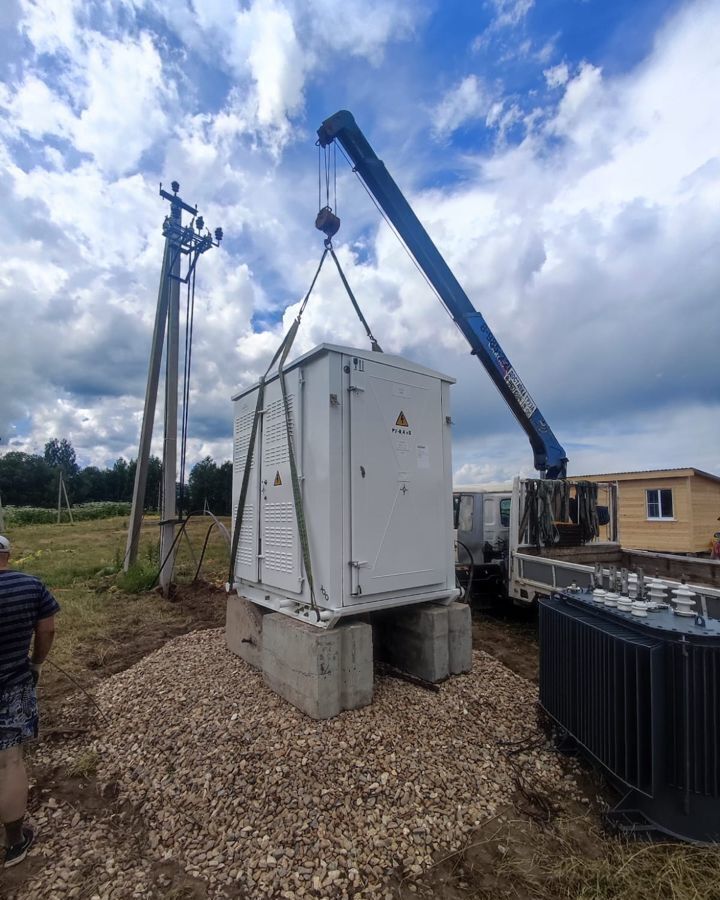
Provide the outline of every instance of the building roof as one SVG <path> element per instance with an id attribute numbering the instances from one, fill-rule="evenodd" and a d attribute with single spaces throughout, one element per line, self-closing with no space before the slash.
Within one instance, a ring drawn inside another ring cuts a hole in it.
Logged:
<path id="1" fill-rule="evenodd" d="M 644 470 L 610 473 L 600 473 L 589 475 L 572 475 L 570 480 L 597 479 L 622 481 L 631 480 L 648 480 L 662 478 L 674 478 L 698 476 L 708 478 L 714 481 L 720 482 L 720 476 L 715 475 L 693 467 L 681 468 L 680 467 L 654 470 Z"/>

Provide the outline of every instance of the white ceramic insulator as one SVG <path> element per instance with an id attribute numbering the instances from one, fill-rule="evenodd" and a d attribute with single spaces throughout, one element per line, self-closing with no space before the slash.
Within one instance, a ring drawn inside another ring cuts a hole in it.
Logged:
<path id="1" fill-rule="evenodd" d="M 673 601 L 675 605 L 675 614 L 689 617 L 695 615 L 695 606 L 694 602 L 695 592 L 690 591 L 684 584 L 673 590 Z"/>
<path id="2" fill-rule="evenodd" d="M 652 580 L 649 585 L 649 595 L 652 602 L 660 604 L 663 604 L 667 602 L 667 597 L 666 593 L 667 587 L 664 582 L 657 580 Z"/>
<path id="3" fill-rule="evenodd" d="M 648 605 L 643 601 L 634 601 L 632 605 L 632 609 L 631 611 L 632 615 L 639 617 L 647 617 L 647 613 Z"/>
<path id="4" fill-rule="evenodd" d="M 601 588 L 596 588 L 593 592 L 593 600 L 599 603 L 603 603 L 607 592 Z"/>
<path id="5" fill-rule="evenodd" d="M 621 596 L 614 592 L 610 592 L 605 595 L 604 601 L 605 605 L 609 607 L 616 607 Z"/>
<path id="6" fill-rule="evenodd" d="M 630 612 L 632 609 L 633 601 L 628 597 L 620 597 L 617 602 L 617 608 L 621 611 Z"/>
<path id="7" fill-rule="evenodd" d="M 628 576 L 628 593 L 629 597 L 633 599 L 637 597 L 638 583 L 638 576 L 631 572 Z"/>

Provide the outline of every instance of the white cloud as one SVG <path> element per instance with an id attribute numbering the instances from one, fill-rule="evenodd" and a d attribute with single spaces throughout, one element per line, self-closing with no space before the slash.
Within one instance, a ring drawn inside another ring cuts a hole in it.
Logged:
<path id="1" fill-rule="evenodd" d="M 160 56 L 149 34 L 143 32 L 135 39 L 112 40 L 93 31 L 78 29 L 72 33 L 73 57 L 65 66 L 58 82 L 68 95 L 67 101 L 41 77 L 39 70 L 30 69 L 17 86 L 0 85 L 0 107 L 4 108 L 7 119 L 4 130 L 38 139 L 54 136 L 70 143 L 76 151 L 90 155 L 101 171 L 109 175 L 121 175 L 136 169 L 143 154 L 168 132 L 170 125 L 164 107 L 175 101 L 174 90 L 167 85 Z M 38 38 L 37 52 L 46 45 L 44 39 Z M 34 35 L 37 29 L 31 28 L 29 34 Z M 68 35 L 63 33 L 64 46 Z"/>
<path id="2" fill-rule="evenodd" d="M 37 53 L 47 53 L 51 54 L 61 51 L 72 55 L 79 50 L 77 38 L 77 17 L 84 7 L 83 0 L 21 0 L 22 17 L 21 29 L 34 47 Z"/>
<path id="3" fill-rule="evenodd" d="M 168 4 L 147 7 L 127 34 L 99 37 L 83 23 L 58 25 L 59 40 L 35 30 L 39 46 L 79 49 L 72 66 L 61 49 L 63 78 L 56 83 L 33 56 L 1 98 L 11 111 L 0 144 L 0 180 L 8 218 L 19 225 L 8 234 L 0 287 L 9 389 L 0 396 L 0 433 L 36 450 L 55 433 L 72 438 L 84 461 L 134 455 L 162 247 L 160 224 L 166 208 L 157 196 L 156 171 L 180 179 L 184 198 L 199 203 L 209 225 L 223 225 L 228 242 L 199 263 L 190 454 L 229 455 L 229 395 L 264 370 L 316 266 L 321 243 L 312 228 L 316 197 L 313 137 L 303 109 L 313 96 L 307 87 L 322 75 L 340 92 L 352 88 L 342 79 L 353 48 L 372 65 L 379 65 L 390 42 L 413 31 L 405 10 L 372 20 L 365 44 L 350 39 L 364 25 L 360 0 L 335 8 L 256 0 L 239 12 L 230 4 L 179 5 L 174 15 L 188 60 L 197 66 L 197 46 L 233 86 L 212 108 L 190 92 L 166 43 L 144 33 L 138 22 L 171 12 Z M 418 149 L 412 132 L 381 130 L 376 146 L 477 307 L 481 310 L 570 455 L 572 470 L 687 465 L 718 471 L 717 349 L 720 331 L 716 308 L 720 235 L 720 127 L 713 114 L 719 76 L 717 46 L 706 38 L 720 28 L 718 7 L 702 2 L 679 12 L 659 36 L 647 61 L 615 77 L 578 60 L 545 71 L 555 99 L 534 116 L 520 145 L 500 144 L 473 157 L 444 142 L 441 159 L 432 141 Z M 531 468 L 528 443 L 464 340 L 386 227 L 375 230 L 372 207 L 351 176 L 342 174 L 339 255 L 372 328 L 385 348 L 417 359 L 459 378 L 453 393 L 456 467 L 465 480 L 500 480 Z M 321 277 L 298 338 L 298 353 L 323 339 L 365 346 L 364 334 L 331 267 Z M 512 101 L 495 102 L 477 75 L 456 84 L 435 109 L 435 133 L 447 136 L 473 118 L 506 133 L 522 113 Z M 366 74 L 363 128 L 384 89 L 370 66 Z M 453 184 L 413 192 L 412 183 L 433 184 L 442 165 L 462 174 Z M 31 138 L 54 134 L 61 149 L 33 147 Z M 336 22 L 342 26 L 337 53 L 328 49 Z M 312 25 L 311 14 L 320 10 L 333 25 Z M 395 159 L 411 157 L 415 166 L 395 168 Z M 176 112 L 176 128 L 162 118 Z"/>
<path id="4" fill-rule="evenodd" d="M 494 8 L 495 12 L 495 16 L 493 22 L 494 27 L 498 28 L 509 27 L 514 27 L 524 20 L 527 15 L 534 5 L 534 0 L 491 0 L 491 4 Z"/>
<path id="5" fill-rule="evenodd" d="M 81 101 L 82 108 L 73 130 L 74 144 L 78 150 L 91 154 L 103 171 L 113 174 L 123 174 L 135 170 L 143 153 L 169 130 L 169 122 L 162 105 L 173 98 L 174 92 L 167 87 L 159 54 L 149 34 L 142 32 L 137 40 L 109 40 L 93 34 L 88 39 L 87 55 L 82 74 L 82 84 L 75 102 Z"/>
<path id="6" fill-rule="evenodd" d="M 487 91 L 481 80 L 475 75 L 469 75 L 448 91 L 434 109 L 432 113 L 432 125 L 435 135 L 447 140 L 453 132 L 469 121 L 483 118 L 490 108 L 490 99 Z"/>
<path id="7" fill-rule="evenodd" d="M 569 80 L 569 71 L 568 67 L 565 63 L 561 63 L 548 69 L 544 70 L 543 74 L 546 80 L 548 87 L 553 88 L 563 87 Z"/>
<path id="8" fill-rule="evenodd" d="M 346 0 L 342 3 L 331 0 L 297 0 L 295 7 L 298 14 L 306 13 L 307 19 L 307 28 L 323 48 L 320 58 L 327 52 L 364 58 L 374 64 L 379 64 L 389 42 L 410 37 L 425 18 L 426 13 L 422 3 L 414 3 L 410 8 L 387 0 Z"/>
<path id="9" fill-rule="evenodd" d="M 0 104 L 5 110 L 8 117 L 7 126 L 13 131 L 22 130 L 32 137 L 38 139 L 48 134 L 66 138 L 71 136 L 73 130 L 74 118 L 72 111 L 48 86 L 41 78 L 31 72 L 14 92 L 9 86 L 0 83 Z"/>
<path id="10" fill-rule="evenodd" d="M 306 70 L 310 61 L 299 43 L 291 14 L 283 5 L 275 0 L 257 0 L 246 10 L 238 13 L 234 27 L 231 49 L 236 68 L 246 63 L 253 85 L 247 104 L 256 128 L 266 142 L 277 153 L 287 141 L 290 133 L 290 118 L 301 110 L 304 102 L 304 87 Z"/>
<path id="11" fill-rule="evenodd" d="M 326 0 L 253 0 L 238 10 L 232 3 L 192 1 L 191 10 L 165 0 L 128 0 L 139 9 L 152 9 L 189 46 L 209 56 L 236 80 L 231 113 L 225 124 L 240 134 L 245 134 L 269 149 L 277 157 L 294 134 L 298 117 L 303 113 L 307 85 L 313 78 L 323 78 L 330 63 L 354 57 L 364 59 L 375 65 L 381 62 L 388 43 L 408 38 L 425 16 L 424 3 L 410 10 L 388 0 L 348 0 L 341 4 Z"/>

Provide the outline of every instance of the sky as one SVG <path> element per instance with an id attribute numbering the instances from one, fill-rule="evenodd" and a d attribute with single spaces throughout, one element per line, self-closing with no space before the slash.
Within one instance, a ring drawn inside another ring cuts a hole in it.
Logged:
<path id="1" fill-rule="evenodd" d="M 231 458 L 232 394 L 258 380 L 295 315 L 320 257 L 317 127 L 337 109 L 349 109 L 428 230 L 476 308 L 483 314 L 570 458 L 570 474 L 694 466 L 720 475 L 720 4 L 703 0 L 412 0 L 5 0 L 0 6 L 0 171 L 5 226 L 0 281 L 0 451 L 40 452 L 51 437 L 70 439 L 82 464 L 104 466 L 137 453 L 167 209 L 157 186 L 179 180 L 181 196 L 226 234 L 221 248 L 208 251 L 198 263 L 189 413 L 188 460 Z M 453 376 L 454 466 L 457 483 L 495 482 L 534 472 L 529 441 L 465 341 L 343 160 L 338 158 L 336 210 L 342 221 L 335 247 L 369 323 L 383 348 Z M 322 342 L 368 347 L 335 271 L 325 268 L 294 344 L 298 354 Z M 161 452 L 161 426 L 156 423 L 155 452 Z"/>

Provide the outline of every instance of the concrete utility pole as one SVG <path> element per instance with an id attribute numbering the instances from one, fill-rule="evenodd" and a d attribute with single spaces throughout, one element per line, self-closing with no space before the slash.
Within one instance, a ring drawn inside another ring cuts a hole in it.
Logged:
<path id="1" fill-rule="evenodd" d="M 166 353 L 165 406 L 165 421 L 162 466 L 162 481 L 163 485 L 161 519 L 160 559 L 162 564 L 159 581 L 163 595 L 167 598 L 177 550 L 173 545 L 176 514 L 177 442 L 179 347 L 180 245 L 176 238 L 177 230 L 182 227 L 181 219 L 183 204 L 171 201 L 171 221 L 175 227 L 167 238 L 172 257 L 168 281 L 168 328 Z"/>
<path id="2" fill-rule="evenodd" d="M 167 321 L 165 396 L 165 422 L 162 465 L 163 477 L 160 554 L 162 565 L 160 583 L 164 596 L 168 595 L 175 557 L 174 528 L 177 523 L 176 496 L 179 345 L 180 317 L 180 283 L 189 283 L 200 255 L 213 246 L 218 246 L 223 237 L 222 229 L 216 228 L 213 239 L 208 230 L 203 233 L 204 223 L 196 208 L 189 206 L 178 196 L 179 184 L 172 181 L 172 195 L 160 187 L 160 196 L 169 201 L 172 209 L 163 224 L 163 233 L 166 239 L 160 281 L 136 471 L 124 567 L 126 571 L 137 559 L 157 398 L 161 361 Z M 183 210 L 193 216 L 189 226 L 182 226 Z M 188 257 L 187 273 L 182 277 L 182 256 Z"/>

